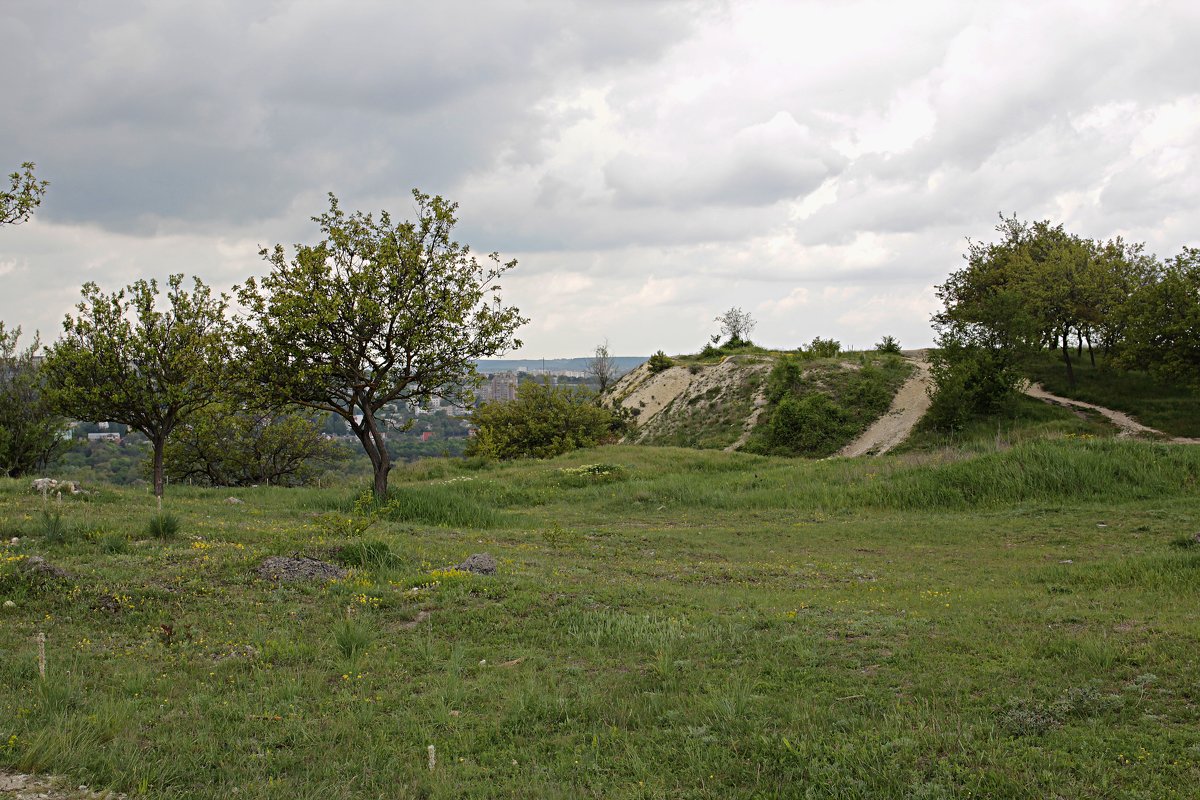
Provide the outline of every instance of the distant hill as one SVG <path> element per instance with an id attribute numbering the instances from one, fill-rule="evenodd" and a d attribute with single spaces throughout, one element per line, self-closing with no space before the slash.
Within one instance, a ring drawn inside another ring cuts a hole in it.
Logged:
<path id="1" fill-rule="evenodd" d="M 477 370 L 483 374 L 513 371 L 539 372 L 543 370 L 552 371 L 585 371 L 591 359 L 589 356 L 578 358 L 530 359 L 489 359 L 476 361 Z M 620 373 L 628 372 L 648 360 L 645 356 L 612 357 Z"/>

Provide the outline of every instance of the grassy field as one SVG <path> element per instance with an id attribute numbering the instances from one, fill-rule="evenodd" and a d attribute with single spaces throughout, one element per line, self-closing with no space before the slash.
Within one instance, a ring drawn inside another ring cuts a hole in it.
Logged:
<path id="1" fill-rule="evenodd" d="M 1092 367 L 1086 356 L 1073 363 L 1077 385 L 1073 388 L 1069 386 L 1062 358 L 1046 354 L 1028 368 L 1031 379 L 1043 384 L 1047 390 L 1063 396 L 1127 412 L 1141 423 L 1176 436 L 1200 437 L 1200 392 L 1189 386 L 1164 383 L 1141 371 L 1129 371 L 1106 367 L 1101 359 L 1096 367 Z"/>
<path id="2" fill-rule="evenodd" d="M 213 491 L 173 487 L 167 503 L 182 525 L 174 539 L 147 538 L 153 498 L 133 490 L 100 489 L 97 495 L 44 504 L 23 482 L 0 482 L 0 534 L 21 540 L 0 550 L 0 620 L 0 766 L 156 797 L 867 798 L 1192 798 L 1200 781 L 1200 618 L 1200 543 L 1196 543 L 1200 449 L 1071 434 L 969 450 L 934 447 L 879 459 L 810 462 L 669 448 L 607 447 L 550 461 L 488 466 L 431 462 L 394 474 L 395 497 L 385 509 L 358 500 L 354 489 Z M 254 576 L 263 557 L 295 551 L 357 565 L 344 581 L 280 586 Z M 442 569 L 482 550 L 499 559 L 497 576 L 466 576 Z M 19 567 L 34 553 L 70 571 L 70 579 L 32 580 Z M 47 676 L 39 679 L 35 636 L 47 635 Z"/>

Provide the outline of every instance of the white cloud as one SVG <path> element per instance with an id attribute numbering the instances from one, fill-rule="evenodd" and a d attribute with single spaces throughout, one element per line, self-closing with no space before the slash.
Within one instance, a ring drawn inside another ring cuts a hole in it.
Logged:
<path id="1" fill-rule="evenodd" d="M 413 185 L 460 200 L 460 236 L 477 250 L 518 257 L 521 266 L 504 280 L 506 296 L 533 320 L 523 334 L 529 355 L 581 355 L 607 336 L 621 353 L 698 349 L 713 331 L 712 317 L 732 304 L 762 313 L 755 339 L 790 347 L 820 334 L 867 346 L 885 332 L 910 345 L 928 344 L 934 285 L 959 265 L 966 238 L 989 238 L 999 212 L 1056 219 L 1086 237 L 1126 236 L 1165 256 L 1200 237 L 1200 92 L 1195 80 L 1194 43 L 1200 36 L 1200 7 L 1193 3 L 1055 0 L 1041 4 L 784 0 L 507 4 L 444 3 L 398 14 L 383 2 L 218 2 L 195 7 L 133 3 L 71 4 L 47 1 L 10 10 L 0 20 L 0 68 L 24 78 L 9 84 L 0 147 L 15 162 L 31 159 L 53 184 L 33 223 L 0 231 L 0 320 L 54 333 L 85 279 L 113 288 L 135 279 L 187 271 L 223 288 L 263 269 L 258 246 L 312 240 L 329 189 L 348 207 L 407 214 Z"/>

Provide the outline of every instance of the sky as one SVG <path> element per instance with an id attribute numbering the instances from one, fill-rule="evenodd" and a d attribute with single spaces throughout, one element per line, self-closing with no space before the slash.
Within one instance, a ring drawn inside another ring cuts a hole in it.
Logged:
<path id="1" fill-rule="evenodd" d="M 344 208 L 411 216 L 413 187 L 459 202 L 458 241 L 519 263 L 502 281 L 504 299 L 528 317 L 517 358 L 582 356 L 606 339 L 616 355 L 697 352 L 718 329 L 715 316 L 736 305 L 757 319 L 754 341 L 788 349 L 820 336 L 863 349 L 889 334 L 908 347 L 929 345 L 936 286 L 961 265 L 968 240 L 992 239 L 999 214 L 1050 220 L 1091 239 L 1123 236 L 1166 258 L 1200 241 L 1200 3 L 1180 2 L 943 2 L 584 0 L 461 2 L 210 0 L 204 3 L 40 0 L 0 3 L 0 70 L 5 86 L 0 124 L 0 173 L 32 160 L 51 186 L 33 221 L 0 228 L 0 321 L 53 342 L 86 280 L 110 292 L 135 280 L 184 272 L 223 290 L 267 269 L 260 247 L 318 241 L 317 216 L 333 191 Z"/>

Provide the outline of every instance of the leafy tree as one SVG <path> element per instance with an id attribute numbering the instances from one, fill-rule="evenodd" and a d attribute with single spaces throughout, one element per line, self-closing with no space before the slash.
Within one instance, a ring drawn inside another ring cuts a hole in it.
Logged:
<path id="1" fill-rule="evenodd" d="M 35 357 L 39 344 L 36 338 L 25 350 L 17 349 L 21 331 L 19 327 L 8 332 L 0 321 L 0 474 L 15 477 L 43 469 L 70 447 L 70 440 L 63 437 L 66 430 L 65 420 L 55 412 L 47 400 L 43 384 L 43 377 Z"/>
<path id="2" fill-rule="evenodd" d="M 82 420 L 119 422 L 145 434 L 153 446 L 153 489 L 161 507 L 164 484 L 164 451 L 168 438 L 189 416 L 213 403 L 224 389 L 229 353 L 225 295 L 216 295 L 196 277 L 191 293 L 183 287 L 183 275 L 175 274 L 168 279 L 165 310 L 156 309 L 159 291 L 156 281 L 139 280 L 124 289 L 105 295 L 93 281 L 84 285 L 77 317 L 66 316 L 63 338 L 49 349 L 44 367 L 55 405 L 65 414 Z"/>
<path id="3" fill-rule="evenodd" d="M 295 412 L 255 409 L 237 409 L 224 404 L 215 404 L 195 413 L 178 428 L 165 448 L 165 468 L 177 480 L 192 479 L 212 486 L 246 486 L 262 484 L 284 486 L 304 485 L 314 480 L 320 470 L 348 457 L 346 449 L 323 436 L 319 426 L 314 420 Z"/>
<path id="4" fill-rule="evenodd" d="M 21 171 L 10 173 L 10 187 L 8 191 L 0 191 L 0 224 L 19 224 L 28 220 L 33 211 L 40 205 L 49 183 L 44 180 L 38 181 L 34 175 L 35 163 L 26 162 L 21 165 Z"/>
<path id="5" fill-rule="evenodd" d="M 273 270 L 258 283 L 252 278 L 238 289 L 238 297 L 249 313 L 239 335 L 250 384 L 290 402 L 343 417 L 372 461 L 376 497 L 385 497 L 391 462 L 386 446 L 386 421 L 378 414 L 385 405 L 399 400 L 422 402 L 436 396 L 464 405 L 476 378 L 474 361 L 521 345 L 512 335 L 525 321 L 515 307 L 502 307 L 497 280 L 517 262 L 502 263 L 494 252 L 482 266 L 467 248 L 451 238 L 458 205 L 414 190 L 417 219 L 394 224 L 389 214 L 345 214 L 331 193 L 329 210 L 316 218 L 324 237 L 316 245 L 298 245 L 290 261 L 282 245 L 261 252 Z"/>
<path id="6" fill-rule="evenodd" d="M 582 387 L 554 386 L 538 381 L 527 381 L 518 386 L 517 397 L 514 401 L 487 403 L 475 410 L 472 419 L 477 428 L 476 435 L 468 446 L 467 454 L 504 460 L 527 457 L 549 458 L 577 448 L 594 446 L 608 439 L 619 422 L 612 411 L 598 406 L 593 393 Z"/>
<path id="7" fill-rule="evenodd" d="M 1200 386 L 1200 248 L 1184 248 L 1183 252 L 1167 262 L 1158 280 L 1143 286 L 1132 296 L 1128 304 L 1126 337 L 1121 350 L 1120 360 L 1126 367 L 1147 369 L 1162 379 L 1179 381 Z"/>
<path id="8" fill-rule="evenodd" d="M 720 336 L 726 337 L 726 346 L 738 346 L 744 344 L 749 344 L 749 338 L 757 324 L 750 313 L 744 311 L 739 307 L 732 307 L 714 319 L 720 324 Z"/>
<path id="9" fill-rule="evenodd" d="M 661 350 L 659 350 L 650 357 L 647 362 L 649 369 L 652 374 L 658 373 L 664 371 L 674 365 L 674 361 Z"/>
<path id="10" fill-rule="evenodd" d="M 616 363 L 610 354 L 608 339 L 595 348 L 593 357 L 588 363 L 586 372 L 598 381 L 598 393 L 602 395 L 605 390 L 616 378 L 617 370 Z"/>
<path id="11" fill-rule="evenodd" d="M 772 404 L 777 404 L 785 398 L 797 392 L 803 384 L 803 371 L 798 359 L 793 357 L 783 356 L 777 360 L 768 376 L 765 393 L 768 401 Z"/>

